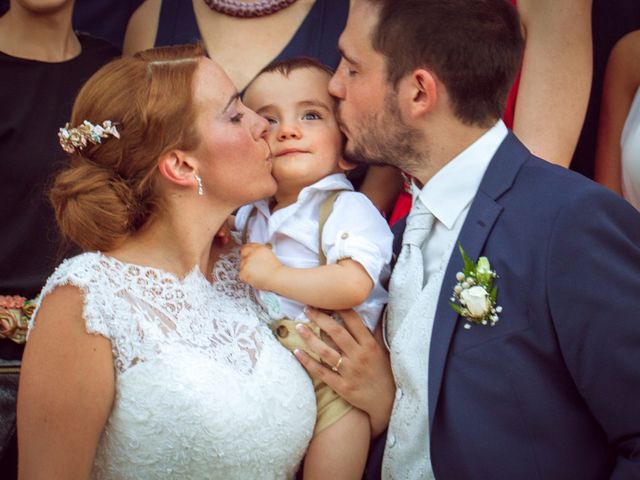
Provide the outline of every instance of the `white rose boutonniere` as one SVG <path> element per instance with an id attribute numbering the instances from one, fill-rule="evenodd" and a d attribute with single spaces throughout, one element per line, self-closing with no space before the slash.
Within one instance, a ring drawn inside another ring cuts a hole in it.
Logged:
<path id="1" fill-rule="evenodd" d="M 464 262 L 464 271 L 456 274 L 457 282 L 453 289 L 453 295 L 450 299 L 450 304 L 453 309 L 467 320 L 464 328 L 469 329 L 472 323 L 493 326 L 498 322 L 502 307 L 496 304 L 497 292 L 497 287 L 492 284 L 497 275 L 491 268 L 490 263 L 487 257 L 480 257 L 477 262 L 473 262 L 466 254 L 459 244 L 459 249 Z"/>

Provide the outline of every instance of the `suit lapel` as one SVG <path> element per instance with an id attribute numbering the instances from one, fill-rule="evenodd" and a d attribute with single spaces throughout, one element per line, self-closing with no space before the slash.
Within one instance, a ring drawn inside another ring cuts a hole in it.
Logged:
<path id="1" fill-rule="evenodd" d="M 456 273 L 463 270 L 463 261 L 457 246 L 461 244 L 469 257 L 475 260 L 480 256 L 489 237 L 491 231 L 503 208 L 496 200 L 511 187 L 519 170 L 529 153 L 513 134 L 509 133 L 496 153 L 488 167 L 472 204 L 453 251 L 445 273 L 436 311 L 430 344 L 428 385 L 429 403 L 429 419 L 431 428 L 442 383 L 450 343 L 459 320 L 458 315 L 449 304 Z"/>

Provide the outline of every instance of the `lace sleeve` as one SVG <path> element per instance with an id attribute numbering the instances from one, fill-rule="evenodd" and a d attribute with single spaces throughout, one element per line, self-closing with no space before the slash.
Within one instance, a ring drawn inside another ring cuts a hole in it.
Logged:
<path id="1" fill-rule="evenodd" d="M 104 288 L 103 272 L 99 269 L 92 254 L 87 253 L 65 260 L 48 279 L 38 297 L 35 310 L 29 324 L 29 333 L 34 327 L 42 302 L 46 296 L 53 292 L 57 288 L 63 286 L 74 286 L 81 290 L 83 297 L 83 310 L 82 315 L 87 333 L 101 335 L 111 340 L 111 334 L 107 320 L 108 316 L 106 307 L 108 303 Z"/>

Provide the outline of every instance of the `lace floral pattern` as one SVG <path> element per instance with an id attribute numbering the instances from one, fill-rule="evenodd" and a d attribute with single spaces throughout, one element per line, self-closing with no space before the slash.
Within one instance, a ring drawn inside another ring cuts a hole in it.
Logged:
<path id="1" fill-rule="evenodd" d="M 96 454 L 92 478 L 287 478 L 293 475 L 309 441 L 315 420 L 315 401 L 310 380 L 299 364 L 274 338 L 262 320 L 265 314 L 256 305 L 251 288 L 237 280 L 239 257 L 237 249 L 217 262 L 211 284 L 197 268 L 181 279 L 161 270 L 122 262 L 98 253 L 86 253 L 64 262 L 49 279 L 42 293 L 41 299 L 59 285 L 79 286 L 84 295 L 83 315 L 88 333 L 103 335 L 111 341 L 116 373 L 116 399 Z"/>

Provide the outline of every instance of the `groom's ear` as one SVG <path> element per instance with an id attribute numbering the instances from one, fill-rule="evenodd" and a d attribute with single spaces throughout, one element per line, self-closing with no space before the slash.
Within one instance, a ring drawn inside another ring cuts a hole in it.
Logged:
<path id="1" fill-rule="evenodd" d="M 438 83 L 437 79 L 433 73 L 426 69 L 416 69 L 402 80 L 400 87 L 403 91 L 402 96 L 405 100 L 406 115 L 410 118 L 416 120 L 428 113 L 433 111 L 438 101 L 439 96 Z"/>

